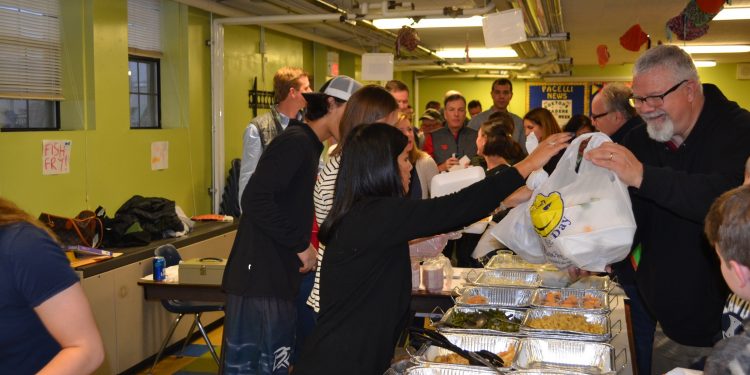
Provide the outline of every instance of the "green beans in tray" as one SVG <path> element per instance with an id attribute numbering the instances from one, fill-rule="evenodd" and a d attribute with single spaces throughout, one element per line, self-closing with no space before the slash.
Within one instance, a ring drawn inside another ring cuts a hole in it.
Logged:
<path id="1" fill-rule="evenodd" d="M 468 329 L 486 329 L 505 332 L 518 332 L 522 319 L 509 312 L 501 310 L 488 310 L 462 311 L 456 311 L 455 309 L 448 319 L 442 323 L 449 327 Z"/>

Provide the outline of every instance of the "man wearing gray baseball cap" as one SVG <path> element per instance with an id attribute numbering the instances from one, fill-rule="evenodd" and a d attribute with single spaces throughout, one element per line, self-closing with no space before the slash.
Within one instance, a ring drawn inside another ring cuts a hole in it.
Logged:
<path id="1" fill-rule="evenodd" d="M 348 99 L 361 85 L 350 77 L 338 76 L 325 83 L 318 93 L 303 93 L 307 106 L 304 123 L 291 118 L 288 127 L 270 143 L 262 155 L 241 199 L 242 212 L 237 233 L 224 274 L 222 286 L 227 295 L 225 314 L 222 374 L 260 373 L 265 374 L 288 374 L 295 343 L 298 310 L 295 300 L 304 276 L 314 277 L 314 269 L 317 263 L 317 251 L 310 243 L 313 214 L 313 190 L 324 139 L 338 136 L 338 127 Z"/>

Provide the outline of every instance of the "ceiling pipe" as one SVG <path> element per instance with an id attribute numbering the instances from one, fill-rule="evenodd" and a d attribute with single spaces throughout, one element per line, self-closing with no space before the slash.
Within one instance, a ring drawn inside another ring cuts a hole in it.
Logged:
<path id="1" fill-rule="evenodd" d="M 453 64 L 447 65 L 432 64 L 401 66 L 395 66 L 393 71 L 410 71 L 417 70 L 421 71 L 432 70 L 460 69 L 465 70 L 523 70 L 527 68 L 526 64 L 521 64 L 517 66 L 512 65 L 494 64 L 473 64 L 465 64 L 457 65 Z"/>
<path id="2" fill-rule="evenodd" d="M 558 58 L 555 54 L 549 54 L 548 56 L 537 58 L 488 58 L 487 60 L 497 64 L 511 64 L 515 63 L 533 65 L 539 65 L 551 63 L 559 63 L 570 62 L 569 58 L 567 59 Z M 418 59 L 410 60 L 404 59 L 406 60 L 396 60 L 395 63 L 396 66 L 420 65 L 437 64 L 434 60 L 424 59 Z M 465 61 L 462 59 L 444 59 L 447 64 L 458 64 Z M 481 63 L 482 59 L 472 59 L 477 63 Z"/>
<path id="3" fill-rule="evenodd" d="M 296 28 L 276 23 L 268 23 L 266 27 L 268 29 L 280 32 L 288 35 L 315 42 L 344 51 L 360 55 L 366 51 L 355 48 L 337 41 L 302 31 Z M 226 17 L 252 17 L 253 15 L 241 10 L 226 6 L 210 0 L 174 0 L 177 2 L 221 16 Z"/>
<path id="4" fill-rule="evenodd" d="M 447 7 L 442 9 L 424 10 L 416 11 L 418 10 L 392 12 L 382 9 L 380 14 L 372 14 L 368 11 L 358 15 L 360 19 L 365 19 L 369 20 L 381 18 L 408 18 L 415 17 L 438 16 L 430 18 L 454 18 L 458 16 L 463 16 L 467 17 L 474 16 L 481 16 L 496 10 L 494 3 L 492 3 L 481 8 L 465 9 L 453 7 Z M 369 7 L 373 7 L 371 3 Z M 368 10 L 366 6 L 364 10 Z"/>
<path id="5" fill-rule="evenodd" d="M 426 75 L 417 77 L 420 79 L 449 79 L 462 78 L 485 79 L 511 78 L 511 75 L 507 74 L 476 74 L 466 73 L 462 74 L 448 73 L 444 73 L 446 74 Z"/>
<path id="6" fill-rule="evenodd" d="M 364 27 L 375 32 L 389 36 L 395 42 L 398 34 L 385 30 L 381 30 L 374 26 L 370 20 L 362 19 L 358 19 L 358 23 Z M 323 0 L 304 0 L 322 8 L 329 11 L 339 13 L 346 13 L 347 11 Z M 416 47 L 422 52 L 438 60 L 443 60 L 438 56 L 430 49 L 420 44 Z"/>

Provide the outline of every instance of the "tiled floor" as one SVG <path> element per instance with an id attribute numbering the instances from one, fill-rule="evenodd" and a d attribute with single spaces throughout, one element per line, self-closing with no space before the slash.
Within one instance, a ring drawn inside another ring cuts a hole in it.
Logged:
<path id="1" fill-rule="evenodd" d="M 183 357 L 178 358 L 175 353 L 166 357 L 159 361 L 153 371 L 153 375 L 170 375 L 174 374 L 181 375 L 216 374 L 218 371 L 217 367 L 211 356 L 205 343 L 200 336 L 186 347 Z M 215 347 L 221 343 L 223 331 L 223 325 L 216 328 L 208 333 L 209 338 Z M 137 373 L 139 375 L 144 375 L 149 374 L 149 367 Z"/>

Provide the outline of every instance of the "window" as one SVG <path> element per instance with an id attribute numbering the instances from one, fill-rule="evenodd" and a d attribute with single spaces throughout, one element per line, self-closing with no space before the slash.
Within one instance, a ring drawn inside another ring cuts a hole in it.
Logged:
<path id="1" fill-rule="evenodd" d="M 7 99 L 0 99 L 0 125 L 3 131 L 38 130 L 59 130 L 59 102 L 55 101 L 43 100 Z"/>
<path id="2" fill-rule="evenodd" d="M 159 60 L 130 56 L 129 60 L 130 98 L 130 128 L 161 128 L 160 117 Z"/>
<path id="3" fill-rule="evenodd" d="M 60 128 L 59 117 L 59 101 L 63 99 L 61 85 L 61 59 L 60 4 L 54 0 L 0 0 L 0 68 L 0 127 L 3 131 L 10 130 L 55 130 Z"/>
<path id="4" fill-rule="evenodd" d="M 129 77 L 130 129 L 161 128 L 160 68 L 161 48 L 161 0 L 128 0 L 128 15 Z"/>

